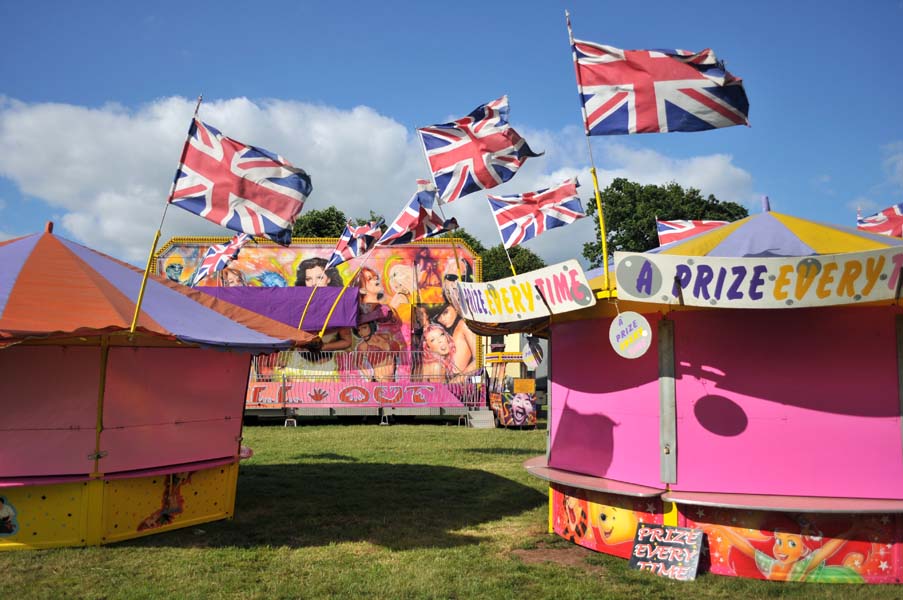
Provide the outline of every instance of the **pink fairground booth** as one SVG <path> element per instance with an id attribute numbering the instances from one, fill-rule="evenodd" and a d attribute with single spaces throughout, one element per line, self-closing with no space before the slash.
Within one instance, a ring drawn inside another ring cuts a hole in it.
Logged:
<path id="1" fill-rule="evenodd" d="M 527 471 L 550 482 L 550 531 L 587 548 L 627 558 L 639 523 L 701 528 L 707 535 L 707 568 L 714 574 L 787 581 L 897 583 L 903 580 L 903 395 L 903 311 L 899 305 L 903 276 L 903 240 L 825 226 L 775 213 L 764 213 L 645 254 L 617 253 L 607 286 L 603 276 L 592 281 L 600 300 L 594 307 L 554 317 L 550 326 L 550 436 L 546 455 L 526 461 Z M 636 359 L 621 358 L 609 340 L 612 323 L 630 311 L 641 314 L 648 321 L 649 351 Z"/>
<path id="2" fill-rule="evenodd" d="M 252 354 L 302 346 L 311 340 L 311 335 L 161 278 L 150 277 L 134 333 L 129 332 L 143 272 L 90 249 L 54 235 L 49 225 L 47 232 L 0 243 L 0 396 L 0 551 L 107 543 L 233 516 L 246 386 Z"/>

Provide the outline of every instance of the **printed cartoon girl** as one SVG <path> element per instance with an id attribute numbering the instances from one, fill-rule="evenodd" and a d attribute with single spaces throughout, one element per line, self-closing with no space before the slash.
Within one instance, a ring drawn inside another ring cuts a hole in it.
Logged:
<path id="1" fill-rule="evenodd" d="M 9 503 L 5 497 L 0 496 L 0 536 L 6 536 L 16 534 L 18 527 L 16 520 L 16 512 L 13 506 Z"/>
<path id="2" fill-rule="evenodd" d="M 803 533 L 775 530 L 773 535 L 774 543 L 771 556 L 757 549 L 733 527 L 719 526 L 712 526 L 704 528 L 710 538 L 719 536 L 729 541 L 731 546 L 754 560 L 757 568 L 765 579 L 780 581 L 840 582 L 863 582 L 862 576 L 851 566 L 856 559 L 861 560 L 861 555 L 856 554 L 853 561 L 845 560 L 843 565 L 824 565 L 825 561 L 835 554 L 848 540 L 844 539 L 850 532 L 843 533 L 837 538 L 832 538 L 820 545 L 822 539 L 821 535 L 809 535 L 810 527 L 805 521 L 802 525 Z"/>

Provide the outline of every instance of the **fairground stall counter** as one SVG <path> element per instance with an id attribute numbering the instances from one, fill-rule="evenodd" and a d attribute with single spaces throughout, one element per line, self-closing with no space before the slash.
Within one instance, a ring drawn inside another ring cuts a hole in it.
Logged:
<path id="1" fill-rule="evenodd" d="M 143 272 L 93 250 L 53 235 L 50 225 L 45 233 L 0 242 L 0 454 L 0 550 L 103 544 L 232 516 L 241 449 L 242 413 L 252 354 L 307 344 L 314 336 L 161 278 L 150 278 L 133 334 L 130 330 Z"/>
<path id="2" fill-rule="evenodd" d="M 903 444 L 901 432 L 903 333 L 900 299 L 903 282 L 903 240 L 819 224 L 775 213 L 763 213 L 643 254 L 616 253 L 612 281 L 592 280 L 599 301 L 588 309 L 554 316 L 550 327 L 550 434 L 547 455 L 526 461 L 529 472 L 550 482 L 550 531 L 587 548 L 627 558 L 639 523 L 699 528 L 707 535 L 709 571 L 723 575 L 790 581 L 893 583 L 903 579 Z"/>

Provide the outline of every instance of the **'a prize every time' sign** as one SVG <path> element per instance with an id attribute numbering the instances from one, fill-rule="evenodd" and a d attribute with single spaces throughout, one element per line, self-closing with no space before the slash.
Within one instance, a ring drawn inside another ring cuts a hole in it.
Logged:
<path id="1" fill-rule="evenodd" d="M 528 320 L 581 309 L 594 305 L 596 300 L 582 269 L 575 259 L 509 278 L 480 283 L 457 282 L 457 296 L 449 299 L 464 319 L 486 323 L 504 323 Z"/>
<path id="2" fill-rule="evenodd" d="M 800 257 L 735 258 L 697 257 L 615 252 L 618 299 L 657 303 L 680 303 L 692 306 L 715 306 L 729 308 L 775 308 L 823 306 L 869 302 L 894 299 L 903 263 L 903 248 L 889 248 L 864 252 Z"/>

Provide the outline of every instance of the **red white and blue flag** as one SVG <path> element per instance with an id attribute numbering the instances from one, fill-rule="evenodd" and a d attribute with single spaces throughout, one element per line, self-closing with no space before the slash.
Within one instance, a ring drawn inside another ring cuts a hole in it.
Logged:
<path id="1" fill-rule="evenodd" d="M 189 285 L 193 286 L 197 285 L 200 281 L 224 269 L 231 261 L 236 259 L 242 247 L 250 241 L 254 241 L 252 237 L 244 233 L 240 233 L 235 236 L 226 244 L 222 244 L 212 245 L 206 252 L 199 267 L 194 272 Z"/>
<path id="2" fill-rule="evenodd" d="M 566 225 L 586 216 L 576 190 L 579 184 L 576 178 L 572 178 L 555 187 L 517 195 L 499 196 L 488 195 L 488 199 L 505 247 L 510 248 L 539 235 L 550 229 Z"/>
<path id="3" fill-rule="evenodd" d="M 579 93 L 584 109 L 586 135 L 609 135 L 685 131 L 698 131 L 737 125 L 748 125 L 749 103 L 741 80 L 730 74 L 710 49 L 695 53 L 682 50 L 625 50 L 585 41 L 571 40 Z"/>
<path id="4" fill-rule="evenodd" d="M 437 188 L 425 180 L 417 180 L 418 189 L 401 212 L 378 241 L 376 245 L 392 245 L 405 244 L 438 235 L 458 228 L 458 223 L 454 218 L 445 220 L 434 210 L 437 200 Z"/>
<path id="5" fill-rule="evenodd" d="M 677 241 L 682 240 L 719 227 L 728 223 L 728 221 L 712 220 L 656 220 L 659 245 L 662 246 Z"/>
<path id="6" fill-rule="evenodd" d="M 898 204 L 887 208 L 873 215 L 864 218 L 857 215 L 857 229 L 874 233 L 887 235 L 897 237 L 903 237 L 903 204 Z"/>
<path id="7" fill-rule="evenodd" d="M 326 266 L 327 269 L 336 266 L 354 258 L 362 255 L 372 248 L 376 240 L 382 236 L 382 219 L 361 225 L 355 225 L 351 222 L 347 223 L 338 243 Z"/>
<path id="8" fill-rule="evenodd" d="M 527 158 L 542 155 L 533 151 L 526 142 L 508 123 L 509 109 L 507 95 L 478 107 L 467 116 L 448 123 L 429 126 L 418 129 L 441 201 L 448 203 L 468 194 L 497 186 L 511 179 Z"/>
<path id="9" fill-rule="evenodd" d="M 266 236 L 283 245 L 291 243 L 292 225 L 312 189 L 310 177 L 301 169 L 294 167 L 283 158 L 268 151 L 233 140 L 195 118 L 192 123 L 170 196 L 170 202 L 224 227 L 251 235 Z"/>

